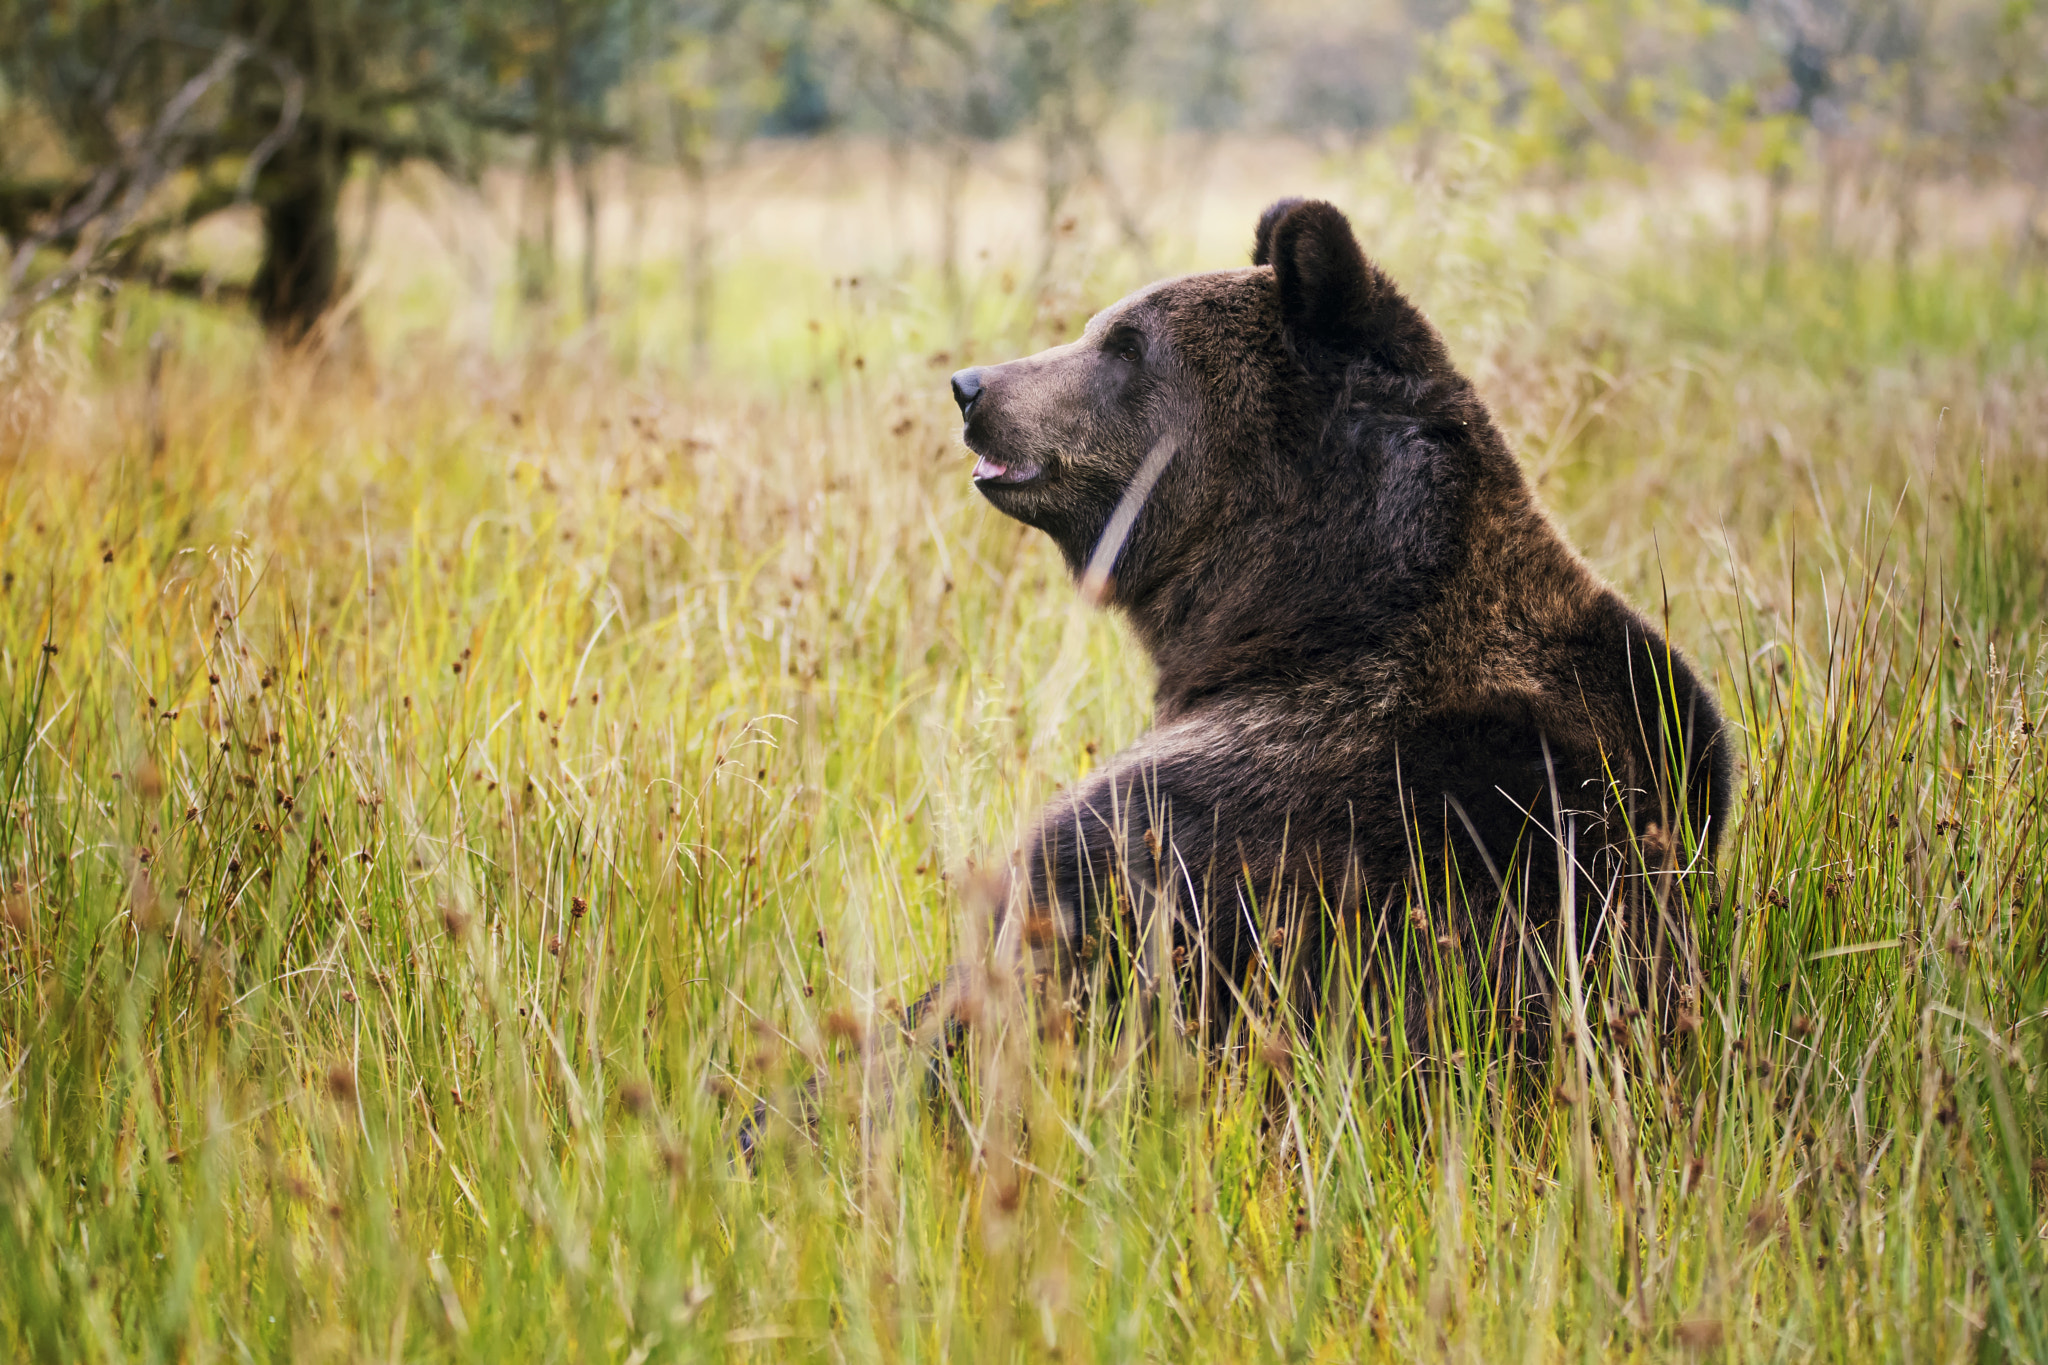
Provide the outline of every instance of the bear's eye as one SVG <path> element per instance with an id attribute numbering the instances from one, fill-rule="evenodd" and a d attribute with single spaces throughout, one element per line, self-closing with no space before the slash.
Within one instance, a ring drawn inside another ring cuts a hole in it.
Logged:
<path id="1" fill-rule="evenodd" d="M 1134 364 L 1142 358 L 1142 338 L 1134 333 L 1125 331 L 1114 334 L 1108 340 L 1106 349 L 1119 360 Z"/>

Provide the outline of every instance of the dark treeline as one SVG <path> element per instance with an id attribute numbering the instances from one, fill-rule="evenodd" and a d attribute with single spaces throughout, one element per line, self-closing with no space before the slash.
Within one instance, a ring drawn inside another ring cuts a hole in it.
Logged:
<path id="1" fill-rule="evenodd" d="M 1145 230 L 1112 175 L 1104 143 L 1115 129 L 1286 132 L 1341 146 L 1394 130 L 1497 138 L 1529 173 L 1578 177 L 1645 165 L 1675 136 L 1709 133 L 1781 193 L 1797 173 L 1813 176 L 1826 206 L 1853 180 L 1884 184 L 1895 203 L 1898 251 L 1912 250 L 1914 189 L 1936 175 L 1967 174 L 2019 183 L 2028 197 L 2015 259 L 2037 250 L 2048 187 L 2048 0 L 1758 0 L 1642 7 L 1618 0 L 1389 0 L 1381 5 L 1175 0 L 79 0 L 0 0 L 0 238 L 6 275 L 0 325 L 84 283 L 133 280 L 171 291 L 243 294 L 268 329 L 285 340 L 305 334 L 349 277 L 337 218 L 344 182 L 421 162 L 468 182 L 492 165 L 519 167 L 528 180 L 518 238 L 521 296 L 538 301 L 554 289 L 560 185 L 591 226 L 599 210 L 595 162 L 614 150 L 677 168 L 702 197 L 709 175 L 756 138 L 862 133 L 939 157 L 944 273 L 955 272 L 959 192 L 979 149 L 1001 139 L 1026 139 L 1035 153 L 1046 243 L 1077 190 L 1093 189 L 1118 230 L 1142 253 Z M 248 281 L 202 280 L 172 264 L 161 244 L 207 215 L 252 206 L 262 221 L 262 261 Z M 586 230 L 578 276 L 585 312 L 597 311 L 596 233 Z"/>

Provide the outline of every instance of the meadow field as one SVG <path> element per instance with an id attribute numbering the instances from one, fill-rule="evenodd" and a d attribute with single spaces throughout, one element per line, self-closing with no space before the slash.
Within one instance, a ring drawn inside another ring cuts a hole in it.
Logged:
<path id="1" fill-rule="evenodd" d="M 0 1355 L 33 1360 L 2048 1361 L 2048 262 L 2014 255 L 1998 186 L 1933 185 L 1909 251 L 1849 210 L 1827 231 L 1799 199 L 1767 227 L 1758 186 L 1678 167 L 1648 183 L 1533 198 L 1502 187 L 1478 156 L 1417 171 L 1358 153 L 1224 143 L 1132 172 L 1151 227 L 1141 249 L 1084 202 L 1048 257 L 1029 232 L 1029 197 L 993 167 L 968 187 L 949 278 L 919 165 L 827 142 L 763 151 L 713 181 L 714 293 L 695 337 L 678 256 L 691 208 L 678 188 L 618 170 L 599 315 L 519 307 L 507 282 L 503 204 L 420 182 L 389 187 L 341 314 L 296 351 L 269 346 L 237 310 L 127 291 L 47 311 L 0 365 Z M 1040 802 L 1147 724 L 1149 670 L 1114 619 L 1082 608 L 1049 542 L 994 513 L 971 488 L 946 375 L 1072 337 L 1089 312 L 1158 273 L 1242 264 L 1258 208 L 1288 191 L 1327 194 L 1442 327 L 1572 541 L 1711 675 L 1742 741 L 1741 795 L 1718 889 L 1695 902 L 1703 1008 L 1675 1033 L 1582 1002 L 1602 962 L 1573 963 L 1555 1044 L 1534 1072 L 1473 1023 L 1484 983 L 1453 982 L 1420 1057 L 1346 1007 L 1306 1031 L 1260 1020 L 1219 1050 L 1101 1018 L 1050 1028 L 998 982 L 934 1103 L 906 1102 L 895 1012 L 977 945 L 978 876 Z M 757 1098 L 774 1114 L 752 1164 L 735 1147 Z M 249 246 L 227 229 L 190 249 L 229 268 Z M 812 1075 L 826 1078 L 814 1127 L 789 1122 Z"/>

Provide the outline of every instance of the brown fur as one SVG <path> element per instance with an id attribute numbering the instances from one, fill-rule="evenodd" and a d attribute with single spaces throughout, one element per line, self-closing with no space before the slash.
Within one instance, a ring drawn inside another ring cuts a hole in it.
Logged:
<path id="1" fill-rule="evenodd" d="M 1567 897 L 1581 942 L 1606 933 L 1669 982 L 1690 941 L 1668 895 L 1676 877 L 1705 873 L 1729 815 L 1731 746 L 1710 693 L 1649 622 L 1585 567 L 1541 510 L 1486 408 L 1422 315 L 1361 252 L 1344 217 L 1328 204 L 1282 200 L 1259 223 L 1252 267 L 1163 280 L 1105 309 L 1073 344 L 954 376 L 981 489 L 998 509 L 1048 532 L 1078 576 L 1093 567 L 1158 667 L 1155 728 L 1043 811 L 1016 857 L 1011 912 L 1052 924 L 1066 964 L 1120 941 L 1143 981 L 1164 980 L 1168 959 L 1186 964 L 1183 995 L 1213 1028 L 1244 1003 L 1283 997 L 1312 1010 L 1340 947 L 1381 977 L 1397 965 L 1411 1006 L 1450 961 L 1491 972 L 1495 1000 L 1518 1020 L 1551 989 Z M 1129 489 L 1156 477 L 1120 542 L 1103 545 Z M 1573 853 L 1575 873 L 1560 877 L 1561 845 Z"/>

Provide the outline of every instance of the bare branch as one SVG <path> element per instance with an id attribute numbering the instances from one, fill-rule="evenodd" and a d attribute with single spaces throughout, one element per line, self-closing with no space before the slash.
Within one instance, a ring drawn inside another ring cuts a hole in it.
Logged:
<path id="1" fill-rule="evenodd" d="M 84 193 L 18 246 L 9 265 L 6 304 L 0 308 L 0 326 L 11 326 L 88 275 L 161 184 L 182 162 L 176 147 L 187 120 L 206 93 L 225 80 L 252 51 L 246 40 L 229 36 L 206 67 L 192 77 L 168 100 L 147 132 L 123 145 L 119 158 L 99 170 Z M 21 287 L 35 256 L 53 242 L 76 235 L 78 241 L 65 265 L 31 291 Z"/>
<path id="2" fill-rule="evenodd" d="M 251 152 L 238 183 L 238 197 L 246 201 L 252 193 L 258 176 L 264 166 L 296 129 L 304 107 L 305 82 L 290 64 L 272 56 L 269 61 L 283 91 L 283 102 L 276 122 L 271 130 Z"/>

